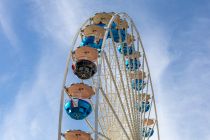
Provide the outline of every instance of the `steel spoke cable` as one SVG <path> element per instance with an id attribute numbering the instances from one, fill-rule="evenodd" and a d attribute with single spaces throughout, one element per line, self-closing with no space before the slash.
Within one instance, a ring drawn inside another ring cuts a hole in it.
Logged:
<path id="1" fill-rule="evenodd" d="M 154 104 L 155 114 L 157 122 L 156 126 L 157 124 L 158 133 L 157 131 L 158 135 L 158 140 L 160 140 L 159 128 L 158 121 L 158 117 L 157 112 L 156 105 L 154 97 L 154 90 L 152 84 L 151 76 L 150 74 L 150 78 L 151 84 L 150 82 L 151 86 L 152 94 Z M 142 47 L 143 52 L 145 53 L 142 41 L 141 42 L 140 34 L 139 34 L 138 30 L 133 22 L 131 18 L 129 19 L 132 21 L 132 25 L 133 24 L 139 39 L 140 39 L 140 40 L 139 40 Z M 147 66 L 148 66 L 148 63 L 146 55 L 145 57 L 145 61 Z M 148 72 L 150 73 L 149 66 L 148 68 Z"/>
<path id="2" fill-rule="evenodd" d="M 144 64 L 144 56 L 145 54 L 141 52 L 140 56 L 142 53 L 142 60 L 143 58 L 142 63 L 142 76 L 141 74 L 142 78 L 142 85 L 141 83 L 142 88 L 140 92 L 141 92 L 140 94 L 138 91 L 138 95 L 136 96 L 138 96 L 137 101 L 138 99 L 138 105 L 141 105 L 140 100 L 140 95 L 142 95 L 141 98 L 144 96 L 141 94 L 143 94 L 144 86 L 144 74 L 145 70 L 144 67 L 145 69 Z M 142 138 L 141 134 L 140 130 L 142 129 L 140 127 L 141 123 L 140 125 L 141 121 L 141 117 L 142 113 L 138 113 L 138 134 L 141 140 Z M 137 49 L 140 54 L 139 41 L 137 37 L 137 39 Z M 132 31 L 133 29 L 133 24 L 132 26 Z M 141 101 L 143 101 L 142 98 Z M 137 76 L 136 74 L 135 77 Z M 132 32 L 133 34 L 133 31 Z"/>
<path id="3" fill-rule="evenodd" d="M 149 86 L 149 73 L 148 76 L 147 80 L 146 84 L 147 82 L 145 95 L 144 100 L 142 95 L 141 100 L 142 101 L 143 101 L 145 100 L 145 104 L 143 108 L 143 111 L 145 112 L 141 113 L 141 115 L 140 122 L 141 120 L 140 130 L 143 130 L 144 125 L 143 122 L 144 118 L 145 120 L 146 112 L 146 102 L 147 104 L 146 97 L 148 92 Z M 151 110 L 151 105 L 150 108 Z M 150 106 L 150 103 L 149 104 Z"/>
<path id="4" fill-rule="evenodd" d="M 130 114 L 132 114 L 130 112 L 129 103 L 128 105 L 128 100 L 125 89 L 124 81 L 122 75 L 122 73 L 120 69 L 119 62 L 119 58 L 118 60 L 116 49 L 117 49 L 115 44 L 114 41 L 113 35 L 111 31 L 110 34 L 112 39 L 114 50 L 113 48 L 114 51 L 115 59 L 117 63 L 118 69 L 118 71 L 120 75 L 120 79 L 123 91 L 123 92 L 125 99 L 128 112 L 128 115 L 132 126 L 132 122 Z M 133 135 L 133 131 L 131 131 L 131 135 Z"/>
<path id="5" fill-rule="evenodd" d="M 148 92 L 148 86 L 149 84 L 147 80 L 146 84 L 147 82 L 146 88 L 146 92 L 144 94 L 145 96 L 142 95 L 140 101 L 141 101 L 140 105 L 142 105 L 144 101 L 144 104 L 146 105 L 142 106 L 141 107 L 143 111 L 141 114 L 140 119 L 141 124 L 140 122 L 140 128 L 138 129 L 142 130 L 144 125 L 143 122 L 144 119 L 145 121 L 146 114 L 147 100 L 147 95 L 149 95 Z M 150 103 L 149 104 L 150 106 Z M 151 106 L 150 107 L 151 109 Z"/>
<path id="6" fill-rule="evenodd" d="M 93 127 L 88 119 L 86 117 L 85 121 L 95 134 L 96 133 L 97 133 Z M 110 140 L 106 135 L 102 134 L 99 132 L 98 133 L 98 134 L 108 140 Z"/>
<path id="7" fill-rule="evenodd" d="M 142 90 L 140 92 L 142 93 L 139 93 L 138 98 L 138 103 L 141 107 L 142 110 L 142 105 L 144 100 L 145 100 L 145 105 L 143 109 L 144 112 L 143 113 L 144 115 L 146 111 L 145 112 L 146 108 L 146 98 L 148 90 L 148 84 L 147 85 L 147 86 L 144 99 L 143 100 L 143 96 L 144 82 L 144 78 L 145 74 L 144 76 L 145 68 L 144 70 L 145 66 L 144 68 L 144 61 L 145 55 L 146 54 L 142 53 L 143 57 L 142 55 L 143 58 L 142 63 L 142 83 L 141 87 L 142 85 Z M 140 131 L 142 127 L 142 111 L 140 116 L 139 114 L 139 118 L 138 119 L 140 123 L 139 125 L 139 129 Z M 141 130 L 140 133 L 140 137 L 142 137 L 141 134 Z M 139 44 L 138 41 L 137 43 Z M 148 81 L 146 82 L 148 83 Z M 140 98 L 141 96 L 141 100 Z"/>
<path id="8" fill-rule="evenodd" d="M 135 137 L 137 137 L 136 124 L 135 126 L 136 122 L 135 107 L 134 109 L 135 104 L 134 91 L 135 90 L 131 89 L 132 92 L 131 97 L 132 98 L 131 101 L 133 99 L 132 105 L 133 107 L 132 111 L 133 109 L 133 115 L 132 113 L 133 119 L 133 125 L 134 129 L 133 127 L 135 133 Z M 127 77 L 127 71 L 125 67 L 125 59 L 123 56 L 124 70 L 126 74 Z M 131 82 L 131 80 L 129 77 L 129 81 L 130 82 L 126 81 L 128 82 L 128 88 L 130 92 L 129 84 L 130 86 L 129 82 L 132 83 Z M 129 66 L 129 74 L 131 71 L 131 66 Z M 127 31 L 126 33 L 126 36 L 125 37 L 127 43 Z M 128 79 L 126 76 L 126 80 Z M 128 52 L 127 53 L 128 55 Z M 132 89 L 132 86 L 131 87 Z"/>
<path id="9" fill-rule="evenodd" d="M 112 111 L 115 117 L 123 131 L 127 138 L 130 140 L 130 139 L 126 131 L 121 122 L 114 109 L 109 101 L 109 100 L 104 92 L 102 88 L 100 88 L 102 94 L 108 104 Z"/>
<path id="10" fill-rule="evenodd" d="M 109 121 L 110 124 L 112 124 L 112 121 Z M 106 89 L 107 87 L 108 83 L 107 85 L 106 83 Z M 109 91 L 107 89 L 104 90 Z M 103 61 L 104 63 L 104 58 Z M 109 118 L 111 117 L 106 117 Z M 111 78 L 109 79 L 111 80 Z M 112 100 L 112 98 L 110 99 Z M 109 54 L 109 56 L 110 56 L 110 55 Z M 111 82 L 112 81 L 110 81 L 110 82 Z M 113 101 L 111 101 L 111 102 L 112 102 Z"/>
<path id="11" fill-rule="evenodd" d="M 123 13 L 120 13 L 118 14 L 124 16 L 122 17 L 127 17 L 132 23 L 139 39 L 139 41 L 141 45 L 141 47 L 143 51 L 144 54 L 145 52 L 142 41 L 140 37 L 140 35 L 137 28 L 134 23 L 132 19 L 127 14 L 122 12 Z M 152 81 L 151 84 L 151 86 L 152 94 L 154 102 L 155 115 L 157 120 L 157 127 L 158 133 L 157 131 L 158 135 L 158 140 L 160 140 L 159 128 L 158 121 L 158 117 L 157 112 L 156 105 L 154 97 L 154 90 L 152 85 Z M 145 55 L 145 61 L 148 68 L 148 73 L 150 73 L 150 71 L 148 65 L 147 57 Z M 151 75 L 150 78 L 151 80 Z"/>
<path id="12" fill-rule="evenodd" d="M 137 137 L 139 140 L 139 112 L 137 108 L 136 110 L 136 124 L 135 122 L 136 126 Z M 135 47 L 134 39 L 133 26 L 131 23 L 131 31 L 132 45 Z M 138 93 L 137 89 L 135 89 L 135 103 L 139 102 L 138 101 L 137 93 Z M 134 79 L 136 82 L 137 77 L 136 79 L 136 75 L 137 71 L 136 70 L 134 71 L 135 75 Z M 134 64 L 133 64 L 135 68 L 135 57 L 133 61 Z M 137 88 L 137 84 L 135 81 L 135 86 L 133 87 Z M 139 48 L 137 45 L 137 52 L 139 52 Z"/>
<path id="13" fill-rule="evenodd" d="M 152 106 L 154 101 L 152 97 L 150 104 L 150 108 L 148 113 L 147 120 L 150 118 L 151 110 L 152 110 Z M 147 132 L 147 127 L 146 130 Z M 145 140 L 145 136 L 144 139 Z M 151 81 L 150 82 L 151 84 Z M 144 117 L 144 119 L 145 119 L 145 118 Z"/>
<path id="14" fill-rule="evenodd" d="M 97 122 L 99 123 L 99 127 L 100 127 L 103 134 L 105 134 L 103 129 L 101 125 L 100 119 L 98 118 Z M 93 107 L 94 112 L 95 112 L 95 108 L 93 103 L 91 99 L 90 102 Z M 104 124 L 105 124 L 103 119 L 102 119 Z"/>
<path id="15" fill-rule="evenodd" d="M 115 79 L 114 81 L 114 77 L 110 66 L 105 52 L 104 51 L 104 56 L 107 64 L 109 68 L 110 73 L 114 84 L 114 86 L 116 90 L 118 98 L 120 102 L 120 104 L 122 108 L 122 110 L 124 114 L 126 119 L 126 124 L 127 122 L 130 131 L 132 134 L 131 129 L 126 113 L 123 105 L 123 103 L 121 97 L 119 93 L 119 92 Z"/>
<path id="16" fill-rule="evenodd" d="M 123 62 L 123 66 L 124 70 L 123 68 L 124 71 L 127 84 L 128 91 L 128 95 L 130 103 L 130 109 L 131 115 L 129 112 L 130 116 L 129 114 L 131 120 L 132 130 L 133 128 L 133 132 L 135 135 L 134 122 L 134 116 L 133 118 L 134 114 L 133 109 L 133 105 L 131 100 L 130 85 L 128 81 L 128 77 L 126 68 L 125 63 L 125 57 L 123 53 L 122 54 Z M 124 43 L 122 43 L 122 38 L 120 32 L 119 34 L 119 30 L 118 32 L 120 39 L 120 43 L 123 50 L 124 46 Z M 127 43 L 127 33 L 125 30 L 125 39 Z M 127 54 L 125 55 L 128 55 L 128 47 L 127 50 Z"/>
<path id="17" fill-rule="evenodd" d="M 105 122 L 104 117 L 102 118 L 104 126 L 107 126 L 104 124 L 108 124 L 106 123 Z M 101 105 L 99 105 L 99 109 L 101 113 L 102 112 Z M 91 78 L 92 80 L 93 85 L 97 84 L 95 83 L 93 78 Z M 90 99 L 92 106 L 93 104 L 93 103 Z M 103 103 L 104 107 L 106 106 L 104 105 Z M 95 109 L 95 108 L 94 107 L 94 109 Z M 108 118 L 107 117 L 107 119 L 108 119 Z M 99 120 L 99 119 L 98 118 L 98 120 Z M 108 122 L 108 121 L 107 120 L 107 122 Z M 99 124 L 100 126 L 100 123 Z M 104 132 L 103 131 L 103 133 L 104 133 Z"/>
<path id="18" fill-rule="evenodd" d="M 107 77 L 105 77 L 105 91 L 108 92 L 108 86 Z M 103 68 L 104 66 L 104 72 L 106 76 L 106 74 L 105 63 L 104 58 L 102 58 Z M 108 113 L 109 112 L 107 112 L 109 108 L 106 108 L 105 104 L 104 103 L 104 107 L 106 111 L 106 115 L 108 116 Z M 107 119 L 107 124 L 111 123 L 111 120 L 108 119 L 108 117 L 107 117 L 106 121 Z M 105 101 L 104 97 L 103 100 L 104 101 Z M 108 120 L 109 120 L 109 121 L 108 122 Z"/>

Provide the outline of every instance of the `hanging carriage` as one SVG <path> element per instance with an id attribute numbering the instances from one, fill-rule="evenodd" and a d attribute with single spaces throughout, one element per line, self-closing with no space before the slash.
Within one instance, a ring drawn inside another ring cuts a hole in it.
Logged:
<path id="1" fill-rule="evenodd" d="M 69 100 L 71 101 L 66 102 L 65 107 L 65 109 L 68 115 L 73 119 L 78 120 L 82 120 L 86 118 L 92 111 L 92 107 L 90 103 L 88 101 L 80 99 L 75 98 L 73 99 Z"/>
<path id="2" fill-rule="evenodd" d="M 132 71 L 138 70 L 141 65 L 140 61 L 138 59 L 134 58 L 135 59 L 126 59 L 125 66 L 126 64 L 126 69 Z"/>
<path id="3" fill-rule="evenodd" d="M 80 130 L 69 130 L 67 131 L 63 134 L 62 134 L 65 139 L 68 140 L 93 140 L 90 133 L 85 132 Z"/>
<path id="4" fill-rule="evenodd" d="M 81 48 L 83 46 L 89 46 L 96 49 L 100 50 L 102 45 L 104 35 L 105 31 L 105 29 L 99 26 L 95 25 L 88 25 L 83 29 L 81 30 L 82 40 L 80 44 Z"/>
<path id="5" fill-rule="evenodd" d="M 97 71 L 97 67 L 95 63 L 98 57 L 98 53 L 96 49 L 93 48 L 88 46 L 83 46 L 85 47 L 80 47 L 76 49 L 73 53 L 73 58 L 75 61 L 76 62 L 72 65 L 72 69 L 75 75 L 77 75 L 78 78 L 83 79 L 88 79 L 92 77 Z"/>
<path id="6" fill-rule="evenodd" d="M 144 121 L 143 119 L 144 128 L 143 126 L 142 132 L 142 136 L 146 137 L 150 137 L 154 134 L 154 130 L 153 127 L 155 123 L 156 122 L 152 119 L 145 119 Z"/>
<path id="7" fill-rule="evenodd" d="M 134 53 L 135 51 L 134 47 L 132 45 L 130 46 L 129 47 L 127 43 L 123 43 L 118 46 L 118 50 L 121 54 L 126 55 L 130 55 Z"/>

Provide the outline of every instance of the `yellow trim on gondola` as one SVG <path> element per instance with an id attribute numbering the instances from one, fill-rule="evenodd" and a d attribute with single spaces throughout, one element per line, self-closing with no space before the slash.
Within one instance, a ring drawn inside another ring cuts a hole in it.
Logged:
<path id="1" fill-rule="evenodd" d="M 94 140 L 90 137 L 92 136 L 88 133 L 80 130 L 69 130 L 65 132 L 64 136 L 66 140 Z"/>
<path id="2" fill-rule="evenodd" d="M 73 54 L 73 59 L 74 61 L 78 60 L 76 61 L 82 60 L 86 60 L 93 61 L 93 62 L 97 60 L 98 56 L 98 50 L 94 48 L 87 46 L 83 46 L 85 47 L 80 47 L 75 50 Z"/>
<path id="3" fill-rule="evenodd" d="M 105 33 L 105 29 L 99 26 L 95 25 L 88 25 L 82 30 L 80 31 L 82 32 L 84 36 L 88 37 L 91 36 L 95 36 L 95 41 L 99 41 L 99 39 L 103 39 Z"/>
<path id="4" fill-rule="evenodd" d="M 87 85 L 83 83 L 76 83 L 78 84 L 73 84 L 69 87 L 68 87 L 65 89 L 67 94 L 71 97 L 79 98 L 80 99 L 84 99 L 91 98 L 95 93 L 92 87 Z"/>
<path id="5" fill-rule="evenodd" d="M 112 17 L 115 13 L 108 13 L 102 12 L 104 13 L 96 13 L 94 17 L 92 19 L 94 24 L 98 24 L 102 23 L 108 25 L 108 24 Z M 119 25 L 121 21 L 120 18 L 120 17 L 118 14 L 114 21 L 117 25 Z"/>
<path id="6" fill-rule="evenodd" d="M 146 74 L 144 71 L 142 74 L 142 71 L 133 72 L 133 71 L 129 73 L 130 78 L 133 79 L 142 79 L 146 78 Z"/>
<path id="7" fill-rule="evenodd" d="M 145 119 L 143 122 L 145 126 L 150 126 L 154 124 L 155 122 L 155 120 L 151 119 Z"/>

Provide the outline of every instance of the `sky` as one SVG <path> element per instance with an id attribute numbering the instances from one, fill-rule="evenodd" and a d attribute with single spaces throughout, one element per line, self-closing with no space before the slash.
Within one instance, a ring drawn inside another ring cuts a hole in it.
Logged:
<path id="1" fill-rule="evenodd" d="M 161 140 L 210 140 L 210 136 L 209 132 L 210 126 L 210 106 L 209 102 L 210 98 L 210 30 L 210 1 L 206 0 L 124 0 L 114 0 L 110 1 L 100 0 L 96 1 L 92 0 L 87 1 L 83 0 L 21 0 L 17 1 L 7 0 L 0 0 L 0 126 L 0 140 L 29 140 L 53 140 L 57 139 L 58 112 L 59 106 L 59 97 L 66 60 L 74 35 L 82 23 L 96 12 L 126 12 L 131 16 L 140 32 L 148 59 L 154 86 L 157 103 Z M 67 117 L 63 119 L 67 122 Z"/>

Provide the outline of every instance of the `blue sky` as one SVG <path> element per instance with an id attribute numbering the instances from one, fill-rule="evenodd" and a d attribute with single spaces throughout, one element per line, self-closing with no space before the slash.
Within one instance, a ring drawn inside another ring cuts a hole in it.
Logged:
<path id="1" fill-rule="evenodd" d="M 104 11 L 127 12 L 133 19 L 140 31 L 149 62 L 156 94 L 159 118 L 161 139 L 164 140 L 210 140 L 210 133 L 209 135 L 210 123 L 209 103 L 210 97 L 210 60 L 210 2 L 207 0 L 142 0 L 131 0 L 127 1 L 119 0 L 108 1 L 60 0 L 21 0 L 17 1 L 7 0 L 0 0 L 0 87 L 1 91 L 0 96 L 0 139 L 5 140 L 9 138 L 11 140 L 25 140 L 29 138 L 32 140 L 51 140 L 57 138 L 57 128 L 59 93 L 63 76 L 64 66 L 73 36 L 81 24 L 89 17 L 97 12 Z M 72 123 L 67 123 L 66 128 Z M 65 118 L 66 123 L 69 120 Z"/>

